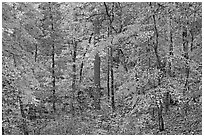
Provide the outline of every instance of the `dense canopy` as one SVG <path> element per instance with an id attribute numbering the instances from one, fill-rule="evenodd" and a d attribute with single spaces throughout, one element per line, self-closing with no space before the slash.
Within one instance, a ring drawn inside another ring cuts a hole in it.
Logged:
<path id="1" fill-rule="evenodd" d="M 167 135 L 202 135 L 202 129 L 202 6 L 201 2 L 110 2 L 60 2 L 2 2 L 2 134 L 9 135 L 82 135 L 87 134 L 96 135 L 100 134 L 107 135 L 151 135 L 156 134 Z"/>

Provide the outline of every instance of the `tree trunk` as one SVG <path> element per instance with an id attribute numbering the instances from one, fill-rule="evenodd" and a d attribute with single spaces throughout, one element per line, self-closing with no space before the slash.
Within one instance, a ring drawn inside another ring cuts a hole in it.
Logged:
<path id="1" fill-rule="evenodd" d="M 112 47 L 108 47 L 110 48 L 110 68 L 111 74 L 110 72 L 111 80 L 111 104 L 113 112 L 115 111 L 115 107 L 114 94 L 114 79 L 113 64 L 113 51 Z M 110 12 L 109 14 L 109 11 L 108 6 L 107 6 L 105 2 L 104 1 L 104 5 L 106 10 L 106 14 L 109 20 L 109 24 L 108 31 L 109 29 L 108 33 L 108 37 L 112 35 L 112 29 L 114 29 L 113 25 L 112 27 L 113 17 L 114 17 L 113 13 Z M 113 11 L 112 9 L 111 11 Z"/>
<path id="2" fill-rule="evenodd" d="M 115 111 L 115 107 L 114 94 L 114 78 L 113 65 L 113 55 L 112 57 L 113 51 L 111 46 L 110 50 L 111 64 L 110 68 L 111 72 L 111 100 L 112 110 Z"/>
<path id="3" fill-rule="evenodd" d="M 109 58 L 110 54 L 110 50 L 108 46 L 108 50 L 107 53 L 108 51 L 107 58 L 107 85 L 108 99 L 109 102 L 110 98 L 110 64 L 109 66 L 110 62 L 110 58 L 109 60 L 110 56 Z"/>
<path id="4" fill-rule="evenodd" d="M 156 56 L 157 62 L 157 69 L 161 70 L 161 65 L 160 58 L 158 52 L 158 38 L 159 36 L 156 24 L 156 19 L 155 14 L 152 15 L 153 19 L 154 25 L 155 38 L 154 47 L 154 51 Z M 162 108 L 163 110 L 162 105 L 162 103 L 160 99 L 158 105 L 157 103 L 158 111 L 158 116 L 159 126 L 159 130 L 162 131 L 164 130 L 164 123 L 162 113 Z M 159 74 L 158 79 L 158 85 L 156 86 L 160 86 L 161 82 L 161 78 L 160 80 L 161 74 Z M 151 2 L 150 1 L 150 6 L 152 6 Z"/>
<path id="5" fill-rule="evenodd" d="M 77 43 L 78 42 L 74 41 L 74 45 L 73 49 L 72 60 L 73 64 L 72 69 L 73 76 L 72 74 L 72 90 L 71 105 L 71 114 L 74 115 L 75 113 L 74 107 L 73 103 L 75 99 L 75 95 L 74 97 L 76 89 L 76 59 L 77 47 Z"/>
<path id="6" fill-rule="evenodd" d="M 26 119 L 25 121 L 26 117 L 26 116 L 24 112 L 23 103 L 20 97 L 21 96 L 18 96 L 20 108 L 20 110 L 22 118 L 22 124 L 23 122 L 22 126 L 22 130 L 24 134 L 25 135 L 29 135 L 28 127 L 26 123 Z"/>
<path id="7" fill-rule="evenodd" d="M 156 18 L 154 13 L 152 16 L 154 24 L 155 39 L 154 46 L 154 50 L 157 61 L 157 69 L 159 69 L 160 71 L 161 67 L 161 63 L 160 58 L 158 52 L 158 38 L 159 36 L 156 24 Z M 161 81 L 160 76 L 161 78 L 161 74 L 159 74 L 158 79 L 158 87 L 160 85 Z M 150 1 L 150 5 L 151 7 L 151 3 Z"/>
<path id="8" fill-rule="evenodd" d="M 171 98 L 171 94 L 169 92 L 165 92 L 167 93 L 164 93 L 164 99 L 163 100 L 165 108 L 165 112 L 166 114 L 169 110 L 170 102 Z"/>
<path id="9" fill-rule="evenodd" d="M 35 57 L 34 58 L 35 62 L 37 62 L 37 58 L 38 46 L 39 45 L 35 44 Z"/>
<path id="10" fill-rule="evenodd" d="M 55 80 L 56 82 L 55 77 L 55 49 L 54 38 L 52 41 L 52 96 L 53 106 L 52 106 L 55 113 L 56 111 L 56 105 L 55 107 L 56 104 L 55 103 L 56 101 L 55 92 L 56 87 L 55 82 L 56 84 Z M 51 29 L 53 33 L 54 31 L 54 25 L 52 22 L 51 26 L 52 28 Z M 53 23 L 53 19 L 51 14 L 50 17 L 50 19 Z M 50 7 L 50 11 L 51 13 L 51 9 Z"/>
<path id="11" fill-rule="evenodd" d="M 171 19 L 169 16 L 168 20 L 169 24 L 168 26 L 169 32 L 169 57 L 172 58 L 173 56 L 173 47 L 174 49 L 173 44 L 172 32 L 171 27 Z M 172 63 L 170 59 L 168 62 L 168 71 L 167 71 L 169 75 L 169 76 L 173 76 L 172 73 L 173 73 L 172 70 Z"/>
<path id="12" fill-rule="evenodd" d="M 160 101 L 159 99 L 159 104 L 157 105 L 158 109 L 158 115 L 159 127 L 159 131 L 164 131 L 164 122 L 162 114 L 162 108 L 163 110 L 162 105 L 161 99 Z"/>
<path id="13" fill-rule="evenodd" d="M 100 110 L 100 58 L 98 53 L 97 52 L 95 56 L 94 67 L 94 79 L 95 89 L 95 93 L 94 104 L 96 109 Z"/>
<path id="14" fill-rule="evenodd" d="M 191 48 L 190 49 L 192 53 L 194 47 L 193 44 L 194 38 L 193 31 L 191 31 Z"/>
<path id="15" fill-rule="evenodd" d="M 182 33 L 183 41 L 183 45 L 184 57 L 186 61 L 186 69 L 185 67 L 186 71 L 186 79 L 183 92 L 183 95 L 185 95 L 185 93 L 188 89 L 188 85 L 189 71 L 188 58 L 189 60 L 188 49 L 189 51 L 187 36 L 188 36 L 188 32 L 186 27 L 184 25 L 183 28 L 183 35 Z"/>

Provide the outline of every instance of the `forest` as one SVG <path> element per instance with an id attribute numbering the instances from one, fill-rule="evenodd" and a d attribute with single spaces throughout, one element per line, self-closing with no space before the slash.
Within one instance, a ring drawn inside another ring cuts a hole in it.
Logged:
<path id="1" fill-rule="evenodd" d="M 2 2 L 2 130 L 2 135 L 202 135 L 202 10 L 202 2 L 197 2 Z"/>

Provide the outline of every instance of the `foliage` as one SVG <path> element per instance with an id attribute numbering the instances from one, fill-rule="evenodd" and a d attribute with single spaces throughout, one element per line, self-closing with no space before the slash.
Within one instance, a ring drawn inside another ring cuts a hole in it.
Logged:
<path id="1" fill-rule="evenodd" d="M 2 128 L 3 134 L 62 135 L 81 135 L 86 134 L 101 135 L 118 134 L 122 135 L 161 134 L 180 134 L 202 134 L 202 114 L 202 38 L 202 14 L 201 10 L 202 4 L 198 2 L 188 2 L 184 3 L 174 2 L 146 2 L 142 3 L 124 2 L 101 2 L 97 3 L 87 2 L 82 3 L 52 2 L 32 2 L 2 2 Z M 158 119 L 161 115 L 164 120 L 164 131 L 159 131 L 159 123 Z M 95 103 L 99 103 L 101 109 L 95 109 Z"/>

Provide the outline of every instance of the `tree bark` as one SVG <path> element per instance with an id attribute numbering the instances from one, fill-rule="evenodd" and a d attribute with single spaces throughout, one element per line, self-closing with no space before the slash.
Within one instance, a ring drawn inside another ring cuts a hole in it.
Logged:
<path id="1" fill-rule="evenodd" d="M 154 24 L 155 39 L 154 46 L 154 51 L 156 56 L 157 62 L 157 69 L 161 70 L 161 65 L 160 58 L 158 52 L 158 38 L 159 36 L 157 28 L 155 13 L 152 15 L 152 16 Z M 160 99 L 159 102 L 157 106 L 158 108 L 158 116 L 159 126 L 159 130 L 162 131 L 164 130 L 164 124 L 162 112 L 163 107 L 162 109 L 162 103 Z M 156 86 L 160 86 L 161 82 L 161 78 L 160 80 L 161 74 L 159 74 L 158 79 L 158 85 Z M 150 6 L 152 6 L 152 4 L 150 1 Z"/>
<path id="2" fill-rule="evenodd" d="M 37 62 L 37 58 L 38 46 L 39 45 L 35 44 L 35 57 L 34 58 L 35 62 Z"/>
<path id="3" fill-rule="evenodd" d="M 159 131 L 164 131 L 164 122 L 162 114 L 162 108 L 163 110 L 162 105 L 161 99 L 160 101 L 159 99 L 159 104 L 157 105 L 158 109 L 158 115 L 159 127 Z"/>
<path id="4" fill-rule="evenodd" d="M 107 53 L 108 53 L 107 56 L 107 86 L 108 98 L 108 102 L 110 99 L 110 64 L 109 66 L 110 62 L 109 60 L 111 59 L 109 59 L 110 57 L 109 58 L 110 54 L 110 51 L 108 50 L 110 50 L 108 46 Z"/>
<path id="5" fill-rule="evenodd" d="M 55 73 L 55 49 L 54 38 L 52 41 L 52 96 L 53 106 L 52 106 L 55 113 L 56 111 L 56 106 L 55 101 L 56 103 L 56 98 L 55 94 L 56 90 L 55 92 L 56 87 L 55 82 L 56 84 Z M 54 31 L 54 27 L 52 14 L 50 14 L 50 19 L 52 21 L 51 26 L 51 33 L 55 32 Z M 50 6 L 50 13 L 52 12 L 52 8 Z"/>
<path id="6" fill-rule="evenodd" d="M 95 100 L 94 98 L 95 103 L 94 104 L 96 109 L 100 110 L 100 58 L 98 53 L 97 52 L 95 56 L 94 67 L 94 77 L 95 91 Z"/>
<path id="7" fill-rule="evenodd" d="M 168 29 L 169 33 L 169 57 L 172 58 L 173 56 L 173 48 L 174 50 L 173 44 L 173 40 L 171 26 L 171 19 L 172 18 L 168 17 L 168 23 L 169 21 L 168 27 L 169 31 Z M 173 73 L 172 70 L 172 63 L 170 59 L 168 62 L 168 72 L 169 76 L 173 76 L 172 73 Z"/>
<path id="8" fill-rule="evenodd" d="M 26 117 L 26 115 L 25 115 L 23 107 L 23 103 L 20 96 L 18 96 L 19 103 L 20 107 L 21 117 L 22 115 L 22 122 L 23 120 L 22 124 L 23 122 L 22 128 L 22 132 L 23 130 L 24 135 L 29 135 L 28 127 L 26 123 L 26 119 L 25 121 Z"/>
<path id="9" fill-rule="evenodd" d="M 115 107 L 114 94 L 114 78 L 113 65 L 113 58 L 112 54 L 113 52 L 112 47 L 110 47 L 110 51 L 111 63 L 109 64 L 111 64 L 110 68 L 111 74 L 110 73 L 111 77 L 111 100 L 112 110 L 115 111 Z"/>
<path id="10" fill-rule="evenodd" d="M 152 15 L 152 16 L 154 24 L 155 39 L 154 46 L 154 51 L 156 56 L 157 62 L 157 69 L 159 69 L 160 71 L 161 67 L 161 63 L 160 58 L 158 52 L 158 39 L 159 35 L 158 32 L 157 27 L 155 14 Z M 162 74 L 159 74 L 158 79 L 158 86 L 159 86 L 161 82 L 160 75 Z M 150 5 L 151 7 L 151 3 L 150 1 Z"/>
<path id="11" fill-rule="evenodd" d="M 52 92 L 53 96 L 53 109 L 55 113 L 56 111 L 55 101 L 56 103 L 55 99 L 56 101 L 55 92 L 55 87 L 56 89 L 55 82 L 55 54 L 54 56 L 55 52 L 55 47 L 53 42 L 52 49 L 52 82 L 53 94 Z"/>
<path id="12" fill-rule="evenodd" d="M 187 39 L 188 33 L 187 29 L 184 25 L 183 27 L 183 35 L 182 33 L 183 41 L 183 45 L 184 57 L 186 61 L 185 66 L 186 64 L 185 70 L 186 68 L 186 77 L 183 93 L 184 96 L 185 94 L 185 93 L 188 89 L 188 85 L 189 71 L 189 66 L 188 61 L 189 57 L 188 52 L 189 49 L 188 44 L 188 40 Z"/>
<path id="13" fill-rule="evenodd" d="M 75 95 L 76 87 L 76 61 L 77 47 L 77 42 L 75 41 L 72 43 L 74 44 L 72 58 L 73 65 L 72 66 L 72 74 L 73 72 L 72 79 L 72 90 L 71 105 L 71 113 L 73 116 L 75 112 L 73 111 L 75 111 L 74 108 L 73 101 L 75 100 L 75 96 L 73 95 Z"/>
<path id="14" fill-rule="evenodd" d="M 109 47 L 110 51 L 110 68 L 111 84 L 111 104 L 113 112 L 115 111 L 115 107 L 114 94 L 114 79 L 113 64 L 113 51 L 112 47 Z M 104 4 L 107 16 L 109 20 L 109 27 L 108 36 L 111 36 L 112 34 L 112 29 L 115 30 L 113 26 L 112 27 L 113 17 L 114 17 L 113 14 L 109 13 L 109 11 L 108 7 L 104 1 Z M 113 8 L 111 11 L 113 12 Z"/>

